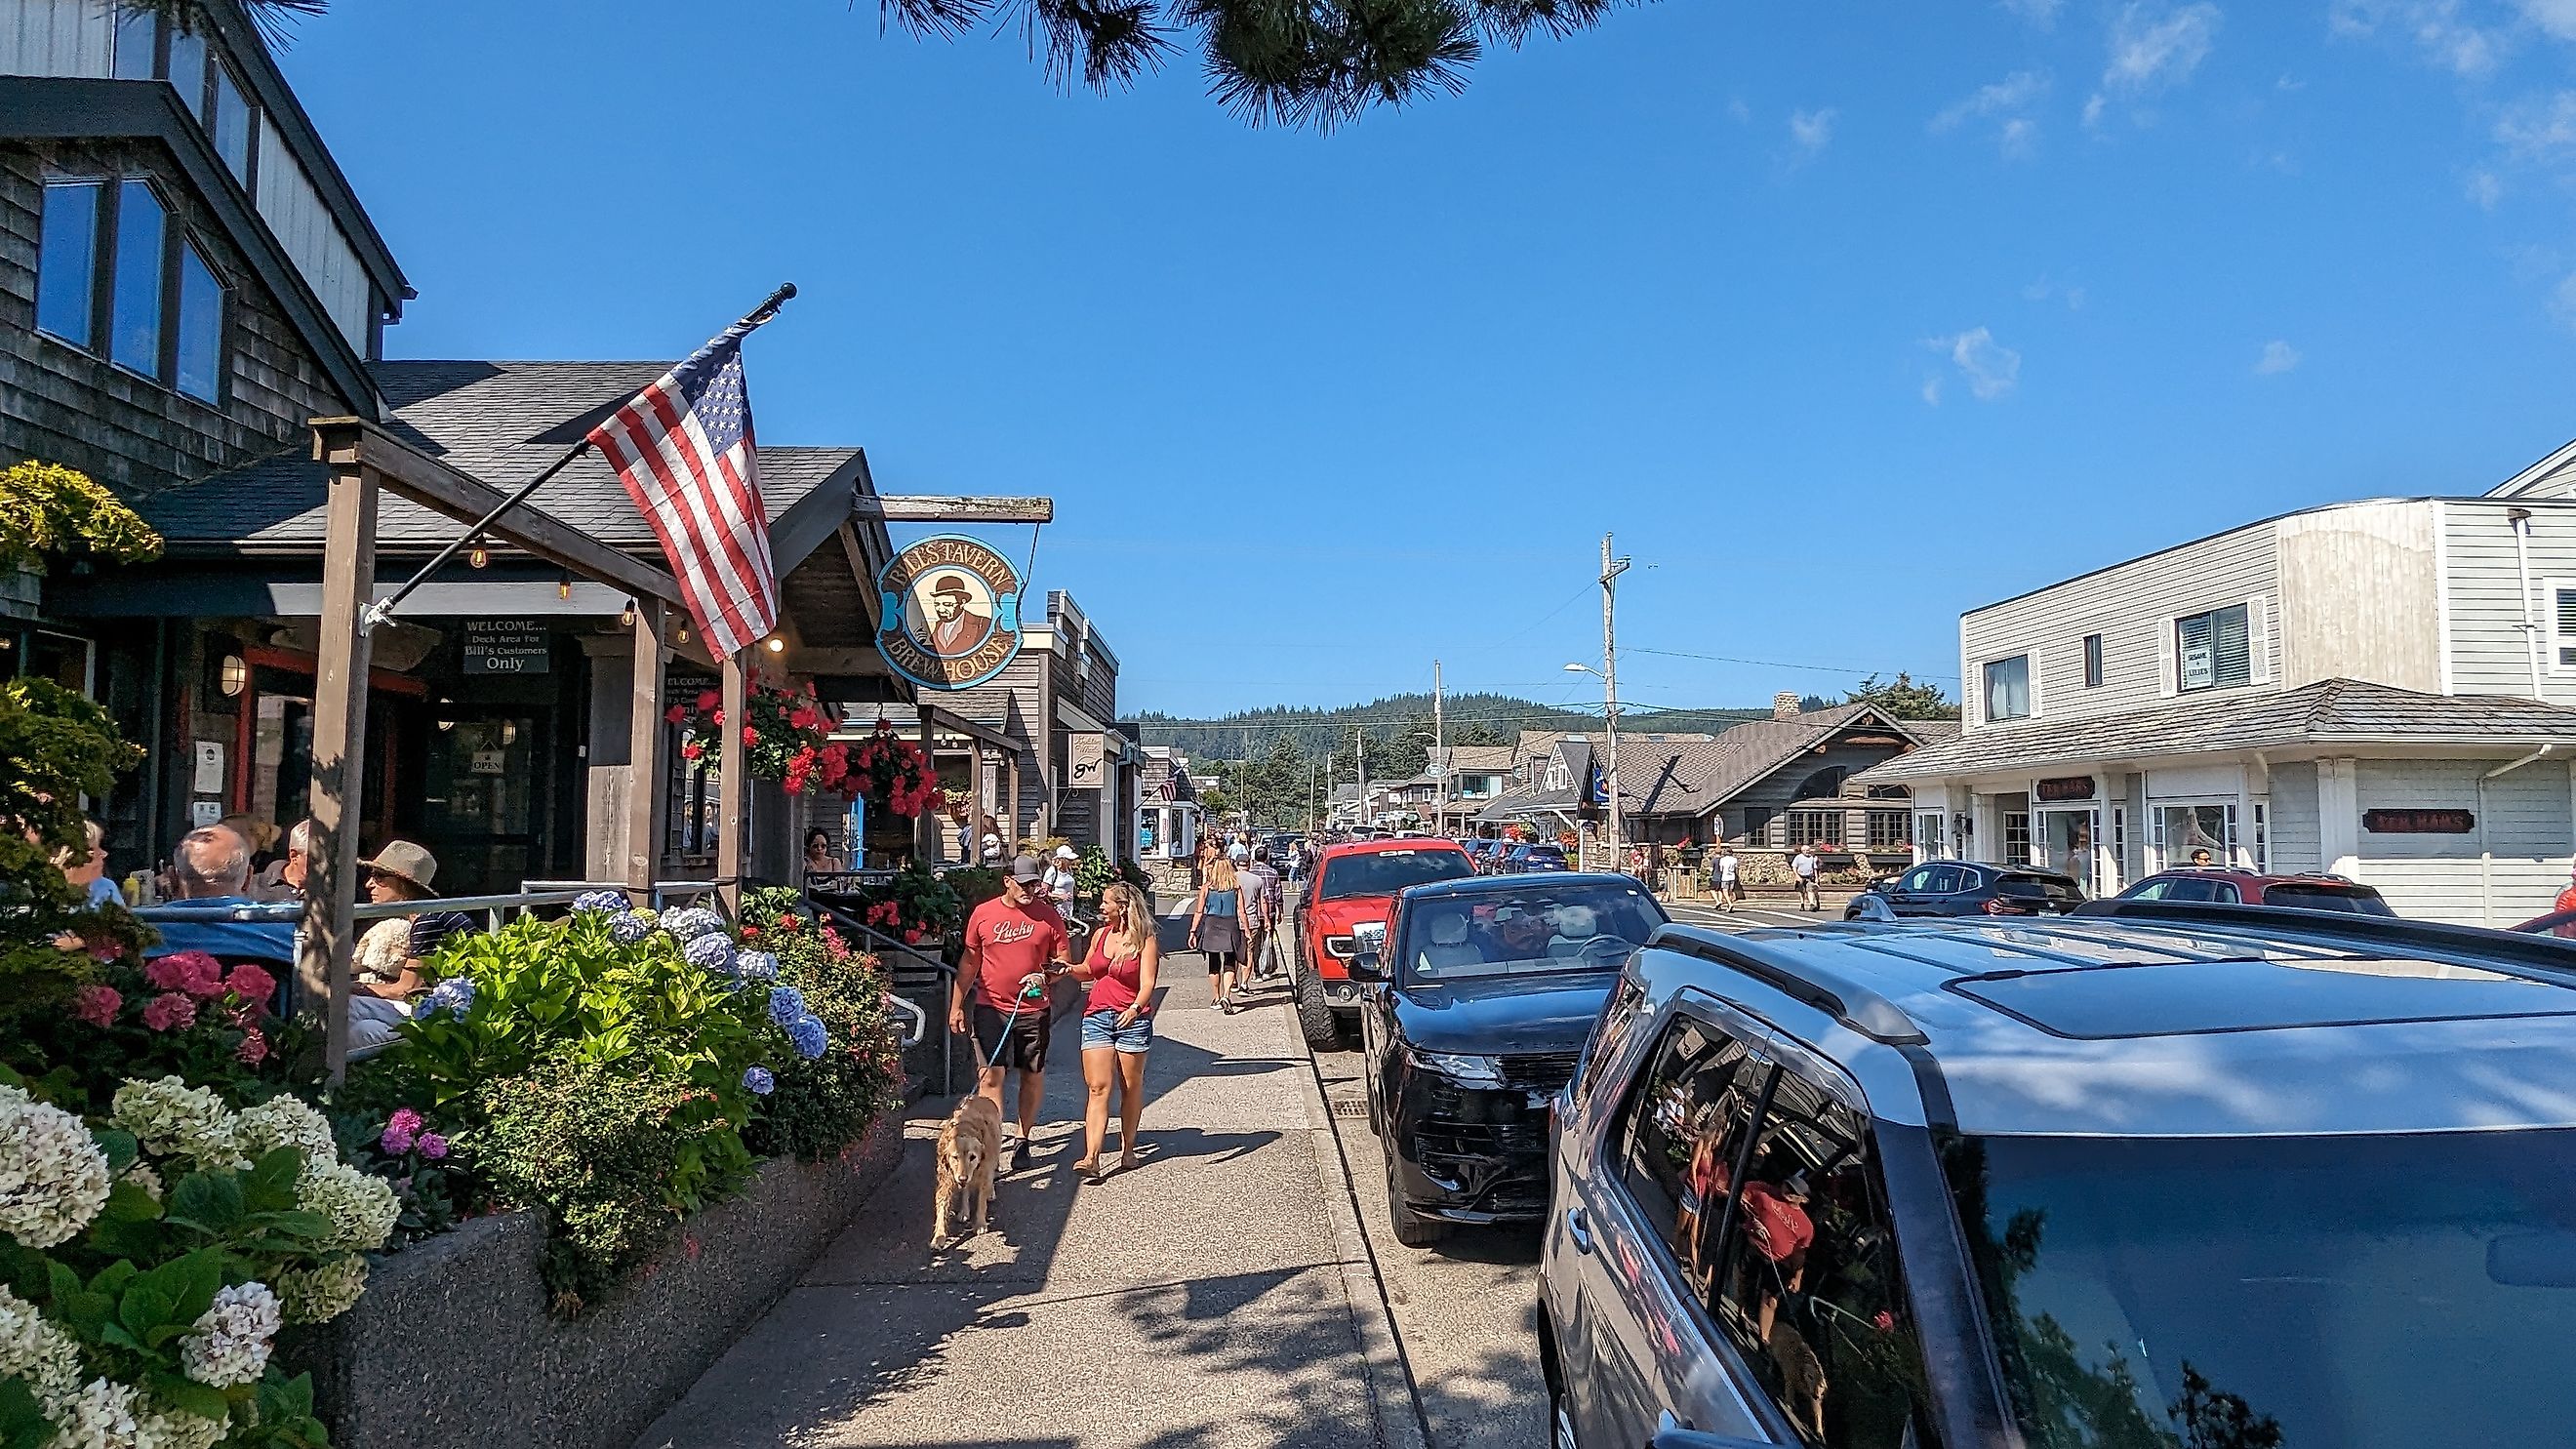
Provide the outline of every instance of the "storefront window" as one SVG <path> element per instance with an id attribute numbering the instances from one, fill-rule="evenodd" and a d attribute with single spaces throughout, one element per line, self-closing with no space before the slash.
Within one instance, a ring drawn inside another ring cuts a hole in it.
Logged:
<path id="1" fill-rule="evenodd" d="M 1927 860 L 1944 858 L 1948 853 L 1944 814 L 1936 811 L 1919 813 L 1916 822 L 1916 844 L 1922 858 Z"/>
<path id="2" fill-rule="evenodd" d="M 2199 866 L 2224 866 L 2232 863 L 2235 841 L 2236 807 L 2228 804 L 2171 804 L 2158 807 L 2155 814 L 2159 848 L 2165 868 Z"/>
<path id="3" fill-rule="evenodd" d="M 2087 895 L 2095 894 L 2095 818 L 2092 810 L 2050 811 L 2042 813 L 2041 857 L 2036 864 L 2072 877 Z"/>

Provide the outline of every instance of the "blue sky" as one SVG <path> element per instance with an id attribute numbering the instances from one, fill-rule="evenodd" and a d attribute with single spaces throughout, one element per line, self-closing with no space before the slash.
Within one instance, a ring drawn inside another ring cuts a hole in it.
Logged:
<path id="1" fill-rule="evenodd" d="M 1638 564 L 1621 587 L 1624 696 L 1643 705 L 1755 704 L 1780 687 L 1834 693 L 1868 669 L 1953 677 L 1959 610 L 2250 518 L 2344 497 L 2481 491 L 2576 432 L 2576 0 L 1670 2 L 1620 13 L 1594 34 L 1487 56 L 1468 90 L 1324 135 L 1248 128 L 1212 103 L 1187 58 L 1123 96 L 1053 91 L 1012 34 L 948 43 L 881 34 L 870 2 L 649 0 L 602 6 L 343 3 L 302 27 L 284 65 L 421 294 L 387 344 L 397 357 L 675 358 L 787 277 L 804 293 L 748 354 L 764 441 L 863 444 L 884 492 L 1051 493 L 1036 582 L 1072 590 L 1124 660 L 1123 704 L 1193 715 L 1267 703 L 1336 704 L 1446 681 L 1563 702 L 1597 697 L 1563 662 L 1598 659 L 1597 544 L 1606 529 Z M 1016 557 L 1027 530 L 991 531 Z"/>

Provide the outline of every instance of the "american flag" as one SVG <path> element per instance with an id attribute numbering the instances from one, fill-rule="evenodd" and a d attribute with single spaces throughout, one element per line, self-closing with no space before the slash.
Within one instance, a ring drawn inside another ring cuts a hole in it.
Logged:
<path id="1" fill-rule="evenodd" d="M 721 659 L 767 635 L 776 623 L 777 595 L 740 348 L 753 323 L 736 324 L 633 398 L 587 436 L 611 464 L 663 546 L 684 598 L 712 654 Z"/>

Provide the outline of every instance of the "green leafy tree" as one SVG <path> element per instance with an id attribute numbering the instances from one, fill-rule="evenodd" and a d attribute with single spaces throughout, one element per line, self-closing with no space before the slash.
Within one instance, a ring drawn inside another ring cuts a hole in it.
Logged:
<path id="1" fill-rule="evenodd" d="M 1473 63 L 1492 45 L 1516 48 L 1532 38 L 1565 38 L 1595 26 L 1628 0 L 878 0 L 881 18 L 916 35 L 957 38 L 988 28 L 1016 28 L 1052 84 L 1102 91 L 1125 88 L 1189 50 L 1195 52 L 1214 98 L 1246 121 L 1331 129 L 1372 109 L 1464 90 Z M 245 0 L 264 30 L 282 41 L 286 22 L 323 11 L 326 0 Z M 206 6 L 222 0 L 133 0 L 184 27 L 202 25 Z"/>
<path id="2" fill-rule="evenodd" d="M 1882 683 L 1874 673 L 1846 696 L 1845 704 L 1868 704 L 1897 719 L 1914 720 L 1958 720 L 1961 716 L 1960 706 L 1936 682 L 1915 682 L 1907 672 L 1901 671 L 1893 680 Z"/>

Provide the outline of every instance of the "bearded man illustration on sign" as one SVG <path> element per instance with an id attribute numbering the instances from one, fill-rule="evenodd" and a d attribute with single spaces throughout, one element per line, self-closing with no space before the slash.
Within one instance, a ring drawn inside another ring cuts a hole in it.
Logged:
<path id="1" fill-rule="evenodd" d="M 992 631 L 992 616 L 973 607 L 976 591 L 963 574 L 945 573 L 932 580 L 929 590 L 929 617 L 921 621 L 915 635 L 931 654 L 941 657 L 964 656 L 980 646 Z"/>

